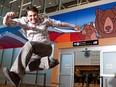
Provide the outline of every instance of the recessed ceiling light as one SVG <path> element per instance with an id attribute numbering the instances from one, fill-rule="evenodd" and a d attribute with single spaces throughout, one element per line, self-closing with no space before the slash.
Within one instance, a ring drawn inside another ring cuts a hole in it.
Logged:
<path id="1" fill-rule="evenodd" d="M 36 5 L 35 5 L 33 6 L 38 6 Z"/>
<path id="2" fill-rule="evenodd" d="M 31 4 L 33 2 L 29 2 L 24 4 L 21 6 L 25 6 Z"/>
<path id="3" fill-rule="evenodd" d="M 12 3 L 18 0 L 13 0 L 8 3 Z"/>
<path id="4" fill-rule="evenodd" d="M 41 6 L 37 6 L 36 8 L 41 8 Z"/>
<path id="5" fill-rule="evenodd" d="M 52 2 L 49 2 L 49 4 L 52 4 Z"/>
<path id="6" fill-rule="evenodd" d="M 0 5 L 0 7 L 3 7 L 3 5 Z"/>

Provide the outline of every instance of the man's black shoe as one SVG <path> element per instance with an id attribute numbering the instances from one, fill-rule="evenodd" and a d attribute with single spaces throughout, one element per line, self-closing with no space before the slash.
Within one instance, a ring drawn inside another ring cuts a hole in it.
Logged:
<path id="1" fill-rule="evenodd" d="M 3 71 L 5 75 L 8 79 L 9 81 L 10 79 L 10 81 L 14 86 L 18 87 L 20 81 L 20 77 L 16 74 L 17 73 L 11 72 L 5 67 L 4 69 L 3 67 Z"/>
<path id="2" fill-rule="evenodd" d="M 52 58 L 52 61 L 50 61 L 50 68 L 53 68 L 59 64 L 59 61 L 56 59 Z"/>

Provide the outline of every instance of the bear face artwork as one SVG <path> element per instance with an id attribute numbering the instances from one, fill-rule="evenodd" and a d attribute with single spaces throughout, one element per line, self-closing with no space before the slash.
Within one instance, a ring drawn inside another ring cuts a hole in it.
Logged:
<path id="1" fill-rule="evenodd" d="M 116 35 L 116 5 L 114 8 L 110 8 L 105 10 L 97 9 L 96 12 L 96 18 L 95 23 L 96 29 L 99 35 L 104 38 L 111 37 L 115 37 Z"/>
<path id="2" fill-rule="evenodd" d="M 96 31 L 94 27 L 93 22 L 89 23 L 91 24 L 85 24 L 83 30 L 81 31 L 82 35 L 86 36 L 85 37 L 85 40 L 94 40 L 98 39 L 96 35 Z"/>

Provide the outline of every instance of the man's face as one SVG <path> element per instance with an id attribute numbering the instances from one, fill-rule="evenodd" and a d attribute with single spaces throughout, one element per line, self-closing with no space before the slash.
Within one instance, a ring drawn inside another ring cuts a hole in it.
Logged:
<path id="1" fill-rule="evenodd" d="M 30 23 L 31 22 L 33 24 L 37 23 L 39 18 L 37 12 L 29 11 L 27 13 L 27 17 Z"/>

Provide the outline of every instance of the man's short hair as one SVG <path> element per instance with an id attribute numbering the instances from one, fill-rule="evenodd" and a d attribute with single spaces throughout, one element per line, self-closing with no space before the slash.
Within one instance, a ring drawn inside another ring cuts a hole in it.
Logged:
<path id="1" fill-rule="evenodd" d="M 30 11 L 37 12 L 38 14 L 38 9 L 34 6 L 30 6 L 26 8 L 26 14 L 27 16 L 27 12 Z"/>

